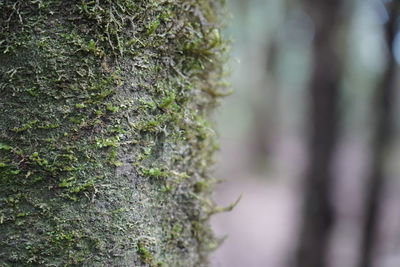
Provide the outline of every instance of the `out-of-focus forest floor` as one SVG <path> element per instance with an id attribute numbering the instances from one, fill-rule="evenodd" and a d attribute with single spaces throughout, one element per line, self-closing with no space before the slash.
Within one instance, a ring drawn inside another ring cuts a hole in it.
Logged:
<path id="1" fill-rule="evenodd" d="M 293 239 L 297 232 L 299 197 L 297 185 L 291 177 L 298 176 L 299 167 L 287 162 L 284 173 L 276 171 L 269 173 L 265 173 L 265 177 L 260 173 L 246 173 L 249 155 L 245 155 L 250 151 L 239 147 L 234 143 L 229 144 L 228 140 L 223 140 L 222 147 L 216 175 L 227 178 L 225 182 L 217 186 L 215 195 L 217 204 L 226 205 L 235 200 L 242 193 L 242 199 L 232 212 L 218 214 L 212 217 L 212 225 L 218 237 L 229 235 L 224 242 L 211 258 L 213 267 L 257 267 L 261 266 L 276 267 L 286 266 Z M 289 158 L 291 162 L 295 161 L 301 163 L 301 149 L 295 144 L 288 142 L 280 152 L 280 157 Z"/>
<path id="2" fill-rule="evenodd" d="M 270 164 L 271 169 L 258 174 L 250 173 L 246 165 L 246 161 L 248 150 L 238 147 L 238 143 L 231 143 L 227 140 L 223 140 L 216 174 L 226 178 L 225 182 L 216 187 L 215 198 L 217 203 L 221 205 L 227 205 L 235 200 L 238 195 L 243 194 L 241 201 L 232 212 L 217 214 L 211 220 L 214 231 L 219 237 L 228 236 L 223 244 L 211 257 L 211 267 L 288 267 L 292 258 L 299 229 L 302 187 L 301 182 L 302 171 L 306 163 L 304 159 L 304 148 L 298 140 L 288 138 L 276 142 L 275 156 Z M 330 261 L 332 267 L 353 267 L 356 263 L 357 250 L 359 245 L 361 190 L 364 175 L 363 171 L 367 153 L 360 142 L 356 140 L 348 140 L 340 145 L 335 167 L 335 171 L 339 178 L 335 186 L 335 207 L 339 218 L 333 234 Z M 382 218 L 382 237 L 380 243 L 380 259 L 376 266 L 389 267 L 400 267 L 400 230 L 400 197 L 398 193 L 400 189 L 400 182 L 394 176 L 386 190 L 384 204 L 385 208 Z M 398 166 L 399 162 L 395 160 L 391 165 Z"/>
<path id="3" fill-rule="evenodd" d="M 286 265 L 285 261 L 287 257 L 288 250 L 292 241 L 291 237 L 295 234 L 294 230 L 297 218 L 293 214 L 295 210 L 294 206 L 297 205 L 296 196 L 296 190 L 292 187 L 285 186 L 281 181 L 269 181 L 263 180 L 253 177 L 247 177 L 247 180 L 241 179 L 235 179 L 226 184 L 225 190 L 219 190 L 219 202 L 226 203 L 231 200 L 231 196 L 244 193 L 242 200 L 235 210 L 229 215 L 225 214 L 217 215 L 213 218 L 213 225 L 216 233 L 220 235 L 230 235 L 212 258 L 212 266 L 217 267 L 240 267 L 244 266 L 255 267 L 263 266 L 280 267 Z"/>

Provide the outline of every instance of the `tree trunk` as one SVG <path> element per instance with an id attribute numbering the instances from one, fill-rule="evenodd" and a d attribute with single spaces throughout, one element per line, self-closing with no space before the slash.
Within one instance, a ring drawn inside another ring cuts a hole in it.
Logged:
<path id="1" fill-rule="evenodd" d="M 309 152 L 309 165 L 305 175 L 305 195 L 303 213 L 303 222 L 297 254 L 296 267 L 327 267 L 327 255 L 331 231 L 334 218 L 334 213 L 331 201 L 332 171 L 331 166 L 338 133 L 338 110 L 339 90 L 341 79 L 341 70 L 339 57 L 336 50 L 336 43 L 340 26 L 340 14 L 341 0 L 322 1 L 314 0 L 304 0 L 309 14 L 314 21 L 315 29 L 313 44 L 313 66 L 309 86 L 310 100 L 310 138 L 308 148 Z"/>
<path id="2" fill-rule="evenodd" d="M 209 0 L 168 0 L 162 1 L 134 0 L 73 0 L 69 1 L 53 0 L 18 1 L 2 0 L 0 6 L 0 266 L 205 266 L 207 253 L 215 244 L 207 222 L 208 216 L 216 210 L 208 199 L 210 179 L 207 168 L 212 161 L 211 156 L 216 146 L 213 132 L 208 121 L 208 114 L 219 95 L 221 69 L 220 56 L 225 49 L 218 31 L 219 1 Z"/>
<path id="3" fill-rule="evenodd" d="M 362 239 L 359 264 L 359 267 L 373 267 L 374 253 L 376 246 L 378 234 L 379 219 L 381 210 L 381 204 L 383 191 L 387 178 L 385 174 L 385 164 L 387 160 L 388 151 L 392 142 L 393 124 L 393 110 L 397 87 L 396 83 L 397 69 L 397 64 L 393 54 L 394 42 L 397 31 L 397 25 L 400 5 L 397 0 L 386 4 L 388 9 L 389 19 L 384 28 L 384 34 L 388 52 L 388 62 L 385 67 L 381 81 L 376 89 L 376 94 L 373 100 L 373 115 L 374 121 L 372 146 L 371 150 L 372 154 L 369 176 L 366 181 L 366 195 L 364 203 L 364 223 L 362 226 Z"/>

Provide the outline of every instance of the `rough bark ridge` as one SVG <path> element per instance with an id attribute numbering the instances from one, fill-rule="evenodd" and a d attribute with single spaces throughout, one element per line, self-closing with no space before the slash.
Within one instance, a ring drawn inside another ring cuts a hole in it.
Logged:
<path id="1" fill-rule="evenodd" d="M 207 117 L 220 94 L 221 56 L 225 48 L 219 34 L 218 14 L 221 2 L 212 0 L 73 0 L 69 1 L 53 0 L 6 0 L 0 2 L 0 260 L 0 266 L 205 266 L 207 253 L 215 244 L 206 219 L 216 210 L 208 199 L 211 180 L 207 171 L 215 146 L 214 135 Z"/>

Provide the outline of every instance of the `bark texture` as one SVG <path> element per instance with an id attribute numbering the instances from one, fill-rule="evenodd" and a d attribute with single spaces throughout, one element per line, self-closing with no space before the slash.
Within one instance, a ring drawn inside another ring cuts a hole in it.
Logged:
<path id="1" fill-rule="evenodd" d="M 313 66 L 309 85 L 310 103 L 310 125 L 308 150 L 309 156 L 309 165 L 305 175 L 305 195 L 303 213 L 303 224 L 301 230 L 300 239 L 295 267 L 326 267 L 330 236 L 334 220 L 334 212 L 331 197 L 331 191 L 333 175 L 331 166 L 337 140 L 339 119 L 338 110 L 339 93 L 341 78 L 341 66 L 336 44 L 340 27 L 340 13 L 342 1 L 338 0 L 321 1 L 315 0 L 304 0 L 308 13 L 314 21 L 315 31 L 313 43 Z"/>
<path id="2" fill-rule="evenodd" d="M 2 0 L 0 7 L 0 266 L 205 266 L 207 253 L 215 244 L 207 222 L 208 217 L 217 210 L 208 199 L 211 180 L 207 168 L 212 162 L 211 156 L 216 146 L 213 132 L 207 115 L 220 95 L 221 56 L 225 48 L 219 34 L 219 22 L 220 2 L 212 0 L 73 0 L 69 1 L 53 0 Z"/>

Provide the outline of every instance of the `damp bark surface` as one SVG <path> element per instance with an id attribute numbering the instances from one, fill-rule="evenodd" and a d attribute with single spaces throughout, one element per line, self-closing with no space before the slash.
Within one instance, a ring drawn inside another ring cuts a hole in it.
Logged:
<path id="1" fill-rule="evenodd" d="M 216 146 L 215 137 L 208 115 L 223 92 L 221 60 L 226 48 L 219 35 L 221 2 L 209 0 L 171 0 L 61 1 L 57 0 L 13 1 L 0 1 L 0 266 L 207 266 L 207 253 L 217 245 L 208 226 L 207 218 L 217 210 L 209 199 L 211 179 L 208 170 Z"/>

